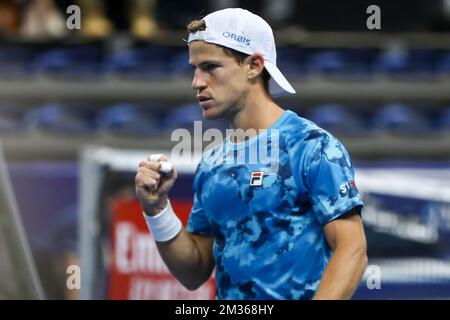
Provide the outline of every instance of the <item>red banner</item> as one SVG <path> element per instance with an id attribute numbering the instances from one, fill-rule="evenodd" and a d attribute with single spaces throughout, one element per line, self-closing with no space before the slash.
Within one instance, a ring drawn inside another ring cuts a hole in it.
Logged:
<path id="1" fill-rule="evenodd" d="M 190 291 L 184 288 L 170 273 L 160 256 L 155 243 L 146 225 L 139 202 L 136 199 L 115 199 L 112 207 L 111 236 L 111 250 L 108 289 L 108 299 L 150 300 L 154 299 L 173 300 L 184 299 L 188 300 L 205 299 L 213 299 L 215 295 L 215 281 L 211 279 L 196 291 Z M 190 201 L 171 199 L 171 204 L 185 226 L 192 205 Z"/>

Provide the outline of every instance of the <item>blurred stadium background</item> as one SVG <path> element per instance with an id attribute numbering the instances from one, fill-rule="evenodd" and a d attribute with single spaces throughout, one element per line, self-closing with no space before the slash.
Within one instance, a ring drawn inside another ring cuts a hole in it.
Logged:
<path id="1" fill-rule="evenodd" d="M 157 149 L 168 154 L 175 142 L 169 138 L 175 128 L 193 129 L 193 122 L 202 118 L 190 86 L 192 73 L 188 60 L 184 28 L 185 23 L 217 8 L 240 6 L 261 14 L 273 25 L 278 48 L 278 65 L 298 92 L 295 96 L 277 99 L 280 104 L 314 121 L 341 139 L 349 150 L 356 168 L 358 186 L 367 204 L 363 214 L 368 242 L 369 265 L 376 267 L 367 270 L 354 299 L 449 299 L 450 292 L 450 0 L 333 1 L 317 0 L 250 1 L 218 0 L 188 2 L 150 0 L 116 1 L 0 0 L 0 139 L 6 163 L 1 173 L 6 196 L 1 197 L 0 244 L 2 255 L 0 266 L 0 298 L 97 299 L 195 299 L 213 297 L 214 285 L 211 281 L 195 293 L 181 289 L 167 273 L 143 224 L 134 194 L 134 171 L 140 158 Z M 180 167 L 181 175 L 172 196 L 185 221 L 191 204 L 193 165 Z M 81 265 L 81 290 L 68 290 L 66 267 L 73 264 Z M 366 29 L 367 8 L 372 3 L 381 7 L 381 30 Z M 68 30 L 66 8 L 74 3 L 81 7 L 81 30 Z M 204 122 L 203 128 L 215 127 L 226 128 L 225 122 Z M 374 288 L 376 269 L 380 271 L 381 288 Z"/>

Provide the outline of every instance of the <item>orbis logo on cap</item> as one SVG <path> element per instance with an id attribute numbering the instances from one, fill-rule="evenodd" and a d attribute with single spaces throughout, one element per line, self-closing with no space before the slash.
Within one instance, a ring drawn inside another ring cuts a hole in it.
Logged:
<path id="1" fill-rule="evenodd" d="M 234 34 L 234 33 L 227 32 L 223 32 L 223 34 L 222 34 L 225 38 L 229 38 L 236 41 L 246 45 L 249 46 L 251 41 L 251 40 L 242 36 Z"/>

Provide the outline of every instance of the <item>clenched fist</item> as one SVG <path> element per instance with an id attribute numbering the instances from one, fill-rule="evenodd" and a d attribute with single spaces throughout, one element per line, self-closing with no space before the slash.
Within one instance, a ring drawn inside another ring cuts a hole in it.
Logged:
<path id="1" fill-rule="evenodd" d="M 162 211 L 166 207 L 168 199 L 168 193 L 173 186 L 177 176 L 176 170 L 173 167 L 167 160 L 164 155 L 152 155 L 146 160 L 140 162 L 135 179 L 136 194 L 141 203 L 142 207 L 147 215 L 152 216 L 156 215 Z"/>

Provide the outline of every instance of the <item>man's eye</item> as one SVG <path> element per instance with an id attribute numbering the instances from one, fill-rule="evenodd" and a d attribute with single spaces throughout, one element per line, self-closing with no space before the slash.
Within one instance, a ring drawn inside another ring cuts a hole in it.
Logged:
<path id="1" fill-rule="evenodd" d="M 205 65 L 204 68 L 205 71 L 211 71 L 218 67 L 218 65 L 212 64 L 207 64 L 209 65 Z"/>

